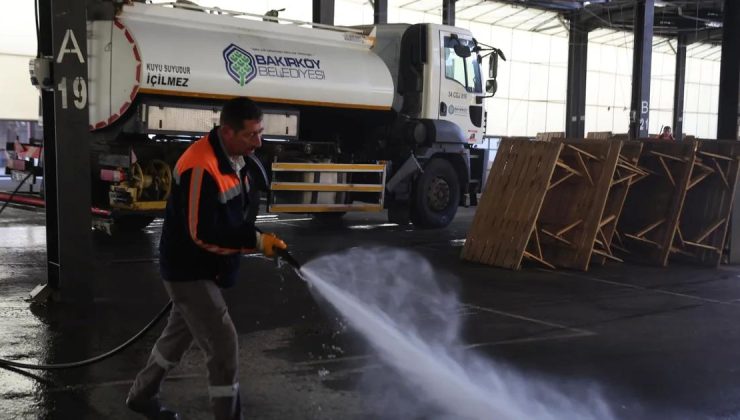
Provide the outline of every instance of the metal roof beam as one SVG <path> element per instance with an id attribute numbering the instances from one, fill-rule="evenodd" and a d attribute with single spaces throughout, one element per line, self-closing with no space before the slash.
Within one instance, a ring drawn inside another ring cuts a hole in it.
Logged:
<path id="1" fill-rule="evenodd" d="M 588 6 L 582 9 L 585 13 L 581 14 L 583 21 L 584 28 L 590 31 L 601 27 L 612 28 L 615 22 L 621 23 L 625 21 L 631 21 L 634 17 L 634 6 L 630 5 L 626 7 L 624 5 L 620 5 L 619 9 L 608 7 L 602 7 L 600 13 L 594 12 Z M 586 16 L 587 14 L 591 16 Z"/>
<path id="2" fill-rule="evenodd" d="M 501 4 L 500 6 L 494 9 L 490 10 L 487 11 L 473 18 L 471 20 L 480 21 L 479 19 L 483 16 L 493 13 L 505 7 L 509 7 L 509 6 L 505 4 Z"/>
<path id="3" fill-rule="evenodd" d="M 710 29 L 697 30 L 683 31 L 679 32 L 685 35 L 687 44 L 690 44 L 700 42 L 721 42 L 723 32 L 722 28 L 714 28 Z"/>
<path id="4" fill-rule="evenodd" d="M 525 8 L 523 8 L 509 15 L 499 19 L 491 23 L 491 25 L 495 25 L 498 23 L 517 15 L 521 13 L 526 10 L 528 10 Z"/>
<path id="5" fill-rule="evenodd" d="M 556 15 L 552 17 L 541 22 L 534 27 L 530 29 L 530 31 L 537 32 L 538 32 L 540 28 L 546 24 L 551 22 L 554 20 L 558 19 L 559 15 Z M 547 29 L 560 26 L 561 25 L 557 25 L 555 26 L 549 27 L 542 30 L 547 30 Z"/>
<path id="6" fill-rule="evenodd" d="M 474 4 L 464 7 L 461 8 L 457 10 L 457 13 L 467 10 L 480 5 L 487 2 L 489 0 L 480 0 Z"/>
<path id="7" fill-rule="evenodd" d="M 533 20 L 539 17 L 548 12 L 543 10 L 538 14 L 530 18 L 526 21 L 520 23 L 514 26 L 513 29 L 517 29 L 529 21 Z"/>

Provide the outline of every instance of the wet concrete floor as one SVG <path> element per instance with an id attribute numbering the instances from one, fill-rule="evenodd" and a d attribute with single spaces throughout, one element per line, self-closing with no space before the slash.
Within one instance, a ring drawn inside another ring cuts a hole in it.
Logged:
<path id="1" fill-rule="evenodd" d="M 616 263 L 585 272 L 544 270 L 533 266 L 517 272 L 460 261 L 459 254 L 475 210 L 461 209 L 454 223 L 442 230 L 418 230 L 386 223 L 385 214 L 346 215 L 343 227 L 323 227 L 302 216 L 261 219 L 261 229 L 276 232 L 288 242 L 295 257 L 301 261 L 354 246 L 390 246 L 410 249 L 426 257 L 434 266 L 459 278 L 464 343 L 486 357 L 523 373 L 525 378 L 542 378 L 568 389 L 598 389 L 618 418 L 740 418 L 740 267 L 724 266 L 716 270 L 676 264 L 667 269 Z M 421 418 L 395 408 L 381 388 L 361 388 L 364 374 L 392 375 L 337 314 L 316 303 L 305 285 L 287 269 L 277 270 L 272 262 L 262 258 L 244 257 L 239 285 L 225 293 L 239 335 L 242 396 L 247 419 L 334 419 Z M 157 250 L 161 221 L 156 221 L 143 232 L 112 237 L 94 234 L 92 304 L 52 304 L 34 308 L 24 301 L 31 289 L 46 279 L 44 213 L 8 208 L 0 217 L 0 357 L 32 363 L 60 363 L 87 358 L 113 348 L 143 327 L 167 301 L 158 273 Z M 75 370 L 23 373 L 0 368 L 0 418 L 88 419 L 136 419 L 122 405 L 127 391 L 161 329 L 161 325 L 122 354 L 93 366 Z M 164 385 L 162 398 L 188 419 L 210 418 L 204 364 L 198 348 L 192 347 Z M 422 418 L 435 418 L 429 411 Z"/>

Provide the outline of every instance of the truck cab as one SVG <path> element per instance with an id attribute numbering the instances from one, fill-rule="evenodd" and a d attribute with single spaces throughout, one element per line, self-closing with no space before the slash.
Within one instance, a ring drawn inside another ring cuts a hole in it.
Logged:
<path id="1" fill-rule="evenodd" d="M 373 27 L 377 42 L 373 49 L 384 61 L 393 75 L 396 88 L 393 109 L 411 128 L 407 128 L 407 138 L 402 141 L 413 146 L 398 157 L 406 160 L 394 163 L 407 169 L 396 173 L 389 183 L 388 207 L 391 219 L 403 222 L 407 217 L 417 225 L 425 227 L 443 227 L 453 218 L 459 204 L 475 203 L 476 195 L 483 182 L 484 166 L 487 160 L 487 150 L 474 148 L 483 140 L 486 116 L 483 99 L 493 93 L 484 91 L 480 52 L 482 48 L 467 29 L 435 24 L 418 24 L 414 25 L 392 24 Z"/>

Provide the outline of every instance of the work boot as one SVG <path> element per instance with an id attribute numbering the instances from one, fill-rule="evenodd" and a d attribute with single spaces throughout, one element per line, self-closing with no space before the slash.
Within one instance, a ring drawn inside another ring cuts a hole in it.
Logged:
<path id="1" fill-rule="evenodd" d="M 158 399 L 152 399 L 141 401 L 135 400 L 130 397 L 126 401 L 126 406 L 133 411 L 138 413 L 151 420 L 180 420 L 179 414 L 161 405 Z"/>

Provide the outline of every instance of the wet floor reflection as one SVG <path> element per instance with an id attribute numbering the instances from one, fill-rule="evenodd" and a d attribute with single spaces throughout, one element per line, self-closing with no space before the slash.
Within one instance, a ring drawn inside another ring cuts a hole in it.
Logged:
<path id="1" fill-rule="evenodd" d="M 23 300 L 29 294 L 27 289 L 13 284 L 21 275 L 7 266 L 0 264 L 0 327 L 0 358 L 26 363 L 44 363 L 48 355 L 49 335 L 47 325 L 29 309 L 29 304 Z M 43 372 L 28 372 L 4 369 L 0 369 L 0 405 L 2 409 L 0 418 L 37 418 L 41 404 L 43 383 L 47 381 L 47 374 Z"/>
<path id="2" fill-rule="evenodd" d="M 45 247 L 46 243 L 46 230 L 45 226 L 8 226 L 4 227 L 0 227 L 0 248 L 32 248 Z"/>

